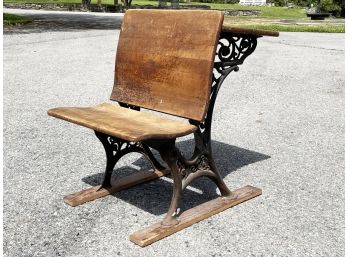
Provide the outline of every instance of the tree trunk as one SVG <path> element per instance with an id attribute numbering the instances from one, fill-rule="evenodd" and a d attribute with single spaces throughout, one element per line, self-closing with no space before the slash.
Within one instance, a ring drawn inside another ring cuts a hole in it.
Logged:
<path id="1" fill-rule="evenodd" d="M 82 0 L 82 6 L 86 8 L 88 8 L 90 5 L 91 4 L 91 0 Z"/>
<path id="2" fill-rule="evenodd" d="M 123 0 L 124 6 L 126 7 L 130 7 L 132 2 L 132 0 Z"/>
<path id="3" fill-rule="evenodd" d="M 167 4 L 166 0 L 159 0 L 159 2 L 158 7 L 163 8 L 167 6 Z"/>
<path id="4" fill-rule="evenodd" d="M 174 8 L 179 8 L 179 0 L 171 0 L 171 7 Z"/>

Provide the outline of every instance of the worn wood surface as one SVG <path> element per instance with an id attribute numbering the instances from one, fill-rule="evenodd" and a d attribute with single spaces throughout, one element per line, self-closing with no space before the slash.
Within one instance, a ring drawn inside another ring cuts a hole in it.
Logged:
<path id="1" fill-rule="evenodd" d="M 128 10 L 124 17 L 119 39 L 116 58 L 115 81 L 111 99 L 195 120 L 203 120 L 208 106 L 212 76 L 212 70 L 216 47 L 223 20 L 223 12 L 216 11 L 187 10 L 183 11 L 173 10 Z"/>
<path id="2" fill-rule="evenodd" d="M 170 170 L 166 169 L 161 171 L 157 170 L 153 171 L 144 171 L 138 172 L 123 178 L 119 179 L 113 183 L 112 182 L 112 187 L 106 188 L 100 188 L 100 186 L 95 186 L 69 195 L 64 198 L 64 202 L 69 205 L 73 207 L 86 203 L 111 194 L 134 186 L 140 184 L 153 180 L 166 175 L 170 173 Z"/>
<path id="3" fill-rule="evenodd" d="M 126 140 L 136 142 L 148 139 L 163 139 L 174 138 L 192 133 L 196 130 L 196 127 L 188 123 L 185 123 L 148 113 L 149 112 L 141 112 L 117 106 L 112 104 L 105 103 L 94 107 L 65 107 L 55 108 L 48 111 L 49 115 L 104 133 L 113 136 Z"/>
<path id="4" fill-rule="evenodd" d="M 267 30 L 263 30 L 251 29 L 243 28 L 231 26 L 223 25 L 222 27 L 222 31 L 232 33 L 244 35 L 261 36 L 268 36 L 277 37 L 279 36 L 279 32 L 271 31 Z"/>
<path id="5" fill-rule="evenodd" d="M 154 224 L 147 228 L 138 231 L 131 235 L 130 236 L 130 240 L 136 244 L 140 246 L 146 246 L 183 229 L 218 213 L 226 209 L 236 205 L 253 198 L 262 194 L 261 189 L 255 187 L 249 186 L 244 187 L 233 191 L 234 197 L 232 198 L 222 198 L 220 197 L 190 209 L 182 213 L 179 217 L 180 223 L 174 226 L 163 226 L 161 222 Z"/>

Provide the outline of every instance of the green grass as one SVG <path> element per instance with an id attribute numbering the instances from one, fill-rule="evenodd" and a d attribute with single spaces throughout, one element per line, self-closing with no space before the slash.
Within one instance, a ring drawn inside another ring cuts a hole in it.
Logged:
<path id="1" fill-rule="evenodd" d="M 32 21 L 30 18 L 16 15 L 4 13 L 3 16 L 3 24 L 6 25 L 14 25 L 19 24 L 28 23 Z"/>
<path id="2" fill-rule="evenodd" d="M 5 0 L 2 2 L 7 3 L 26 3 L 31 4 L 29 3 L 38 4 L 60 4 L 64 3 L 69 4 L 81 4 L 81 0 Z M 95 1 L 91 1 L 95 3 L 97 2 Z"/>
<path id="3" fill-rule="evenodd" d="M 299 8 L 274 7 L 262 6 L 245 6 L 237 4 L 227 4 L 207 3 L 191 3 L 192 5 L 197 4 L 203 4 L 208 5 L 213 9 L 221 9 L 242 10 L 259 10 L 261 11 L 261 15 L 257 17 L 266 18 L 278 18 L 289 19 L 294 18 L 296 19 L 301 18 L 305 18 L 306 16 L 304 12 Z"/>
<path id="4" fill-rule="evenodd" d="M 305 12 L 298 8 L 275 7 L 261 6 L 245 6 L 237 4 L 232 4 L 210 3 L 193 2 L 189 3 L 180 3 L 180 5 L 205 5 L 210 6 L 211 9 L 216 9 L 220 10 L 224 9 L 239 10 L 261 10 L 261 15 L 257 17 L 265 18 L 271 18 L 278 19 L 276 18 L 288 19 L 297 19 L 306 17 Z M 157 1 L 143 0 L 133 0 L 132 4 L 143 5 L 158 5 Z M 112 0 L 104 0 L 106 4 Z"/>
<path id="5" fill-rule="evenodd" d="M 210 3 L 192 2 L 190 3 L 180 3 L 180 5 L 205 5 L 210 6 L 211 9 L 216 9 L 221 10 L 225 9 L 238 10 L 261 10 L 261 15 L 257 17 L 265 18 L 272 18 L 293 19 L 306 18 L 305 12 L 298 8 L 275 7 L 261 6 L 245 6 L 237 4 Z M 157 5 L 157 1 L 143 0 L 133 0 L 132 4 L 143 5 Z M 111 0 L 104 0 L 106 4 Z"/>
<path id="6" fill-rule="evenodd" d="M 260 7 L 254 6 L 244 6 L 237 4 L 206 3 L 194 2 L 189 3 L 180 3 L 180 5 L 206 5 L 211 7 L 211 9 L 221 9 L 244 10 L 261 10 L 261 15 L 258 17 L 267 18 L 275 18 L 292 19 L 305 18 L 305 13 L 299 8 L 292 8 L 276 7 L 258 6 Z M 4 0 L 4 2 L 11 3 L 57 3 L 55 4 L 64 3 L 81 3 L 81 0 Z M 159 1 L 144 0 L 133 0 L 132 5 L 152 5 L 157 6 Z M 102 0 L 102 4 L 108 4 L 112 5 L 114 1 L 112 0 Z M 96 3 L 98 0 L 92 0 L 92 3 Z M 121 3 L 121 0 L 118 1 Z"/>
<path id="7" fill-rule="evenodd" d="M 189 3 L 180 3 L 180 5 L 207 5 L 211 7 L 211 9 L 221 9 L 244 10 L 261 10 L 261 16 L 249 16 L 227 17 L 225 19 L 225 23 L 240 27 L 288 32 L 315 32 L 338 33 L 344 33 L 345 29 L 344 24 L 333 24 L 329 23 L 311 24 L 282 24 L 272 23 L 276 20 L 289 19 L 302 20 L 304 21 L 309 20 L 302 9 L 298 8 L 275 7 L 259 6 L 244 6 L 237 4 L 202 3 L 198 2 L 193 2 Z M 54 3 L 59 4 L 65 3 L 80 4 L 82 0 L 4 0 L 4 2 L 19 3 L 45 3 L 50 4 Z M 149 5 L 158 6 L 158 0 L 133 0 L 132 5 Z M 102 4 L 113 4 L 114 0 L 102 0 Z M 97 3 L 97 0 L 92 0 L 92 4 Z M 118 1 L 121 5 L 121 0 Z M 4 20 L 4 25 L 5 24 L 5 17 Z"/>
<path id="8" fill-rule="evenodd" d="M 331 24 L 309 25 L 298 25 L 294 24 L 290 25 L 286 24 L 235 24 L 233 23 L 229 25 L 240 27 L 254 29 L 258 29 L 275 31 L 284 32 L 311 32 L 332 33 L 345 33 L 345 28 L 344 24 Z"/>

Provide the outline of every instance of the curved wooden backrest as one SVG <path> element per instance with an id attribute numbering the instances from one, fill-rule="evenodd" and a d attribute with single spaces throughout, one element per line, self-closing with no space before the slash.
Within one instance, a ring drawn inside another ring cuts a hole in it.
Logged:
<path id="1" fill-rule="evenodd" d="M 204 119 L 209 104 L 210 90 L 212 79 L 212 73 L 217 41 L 220 33 L 223 20 L 223 13 L 219 11 L 175 10 L 128 10 L 125 14 L 121 29 L 116 56 L 115 81 L 111 99 L 121 102 L 183 117 L 200 121 Z"/>

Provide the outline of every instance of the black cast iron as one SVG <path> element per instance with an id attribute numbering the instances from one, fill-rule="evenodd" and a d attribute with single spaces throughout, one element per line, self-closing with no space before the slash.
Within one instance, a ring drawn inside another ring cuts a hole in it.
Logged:
<path id="1" fill-rule="evenodd" d="M 101 186 L 103 188 L 111 187 L 111 176 L 114 168 L 119 159 L 125 155 L 132 152 L 137 152 L 142 154 L 149 160 L 152 165 L 154 169 L 161 170 L 165 169 L 157 160 L 153 155 L 151 151 L 147 145 L 143 143 L 139 142 L 130 142 L 111 136 L 105 134 L 97 131 L 95 131 L 96 136 L 100 140 L 104 147 L 106 154 L 106 165 L 104 177 Z"/>

